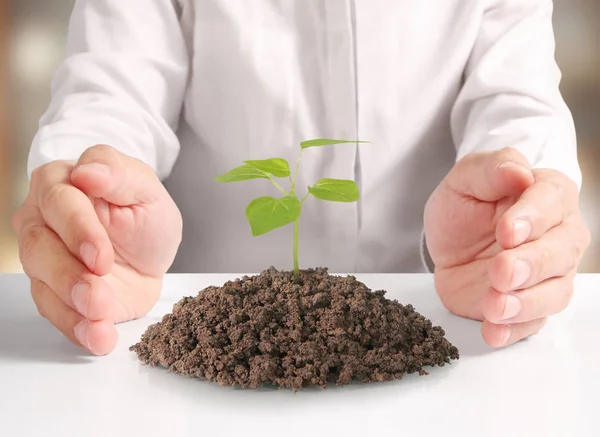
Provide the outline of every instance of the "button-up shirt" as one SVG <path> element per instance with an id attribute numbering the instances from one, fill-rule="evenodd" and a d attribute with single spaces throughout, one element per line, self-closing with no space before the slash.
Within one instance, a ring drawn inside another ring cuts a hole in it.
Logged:
<path id="1" fill-rule="evenodd" d="M 310 197 L 304 202 L 299 227 L 300 268 L 326 266 L 333 272 L 417 272 L 426 270 L 421 246 L 423 208 L 430 194 L 456 162 L 468 153 L 514 146 L 528 158 L 532 166 L 555 168 L 581 184 L 572 117 L 559 92 L 560 71 L 555 63 L 551 0 L 78 0 L 71 17 L 66 57 L 53 78 L 51 102 L 32 145 L 27 171 L 54 159 L 77 159 L 87 147 L 105 143 L 148 164 L 158 173 L 180 208 L 184 219 L 183 239 L 172 272 L 257 272 L 270 266 L 292 269 L 292 225 L 253 238 L 244 212 L 248 203 L 256 197 L 279 194 L 267 179 L 226 184 L 214 182 L 214 178 L 250 159 L 285 158 L 294 170 L 301 141 L 316 138 L 363 140 L 369 144 L 352 143 L 303 150 L 297 182 L 299 196 L 303 196 L 307 187 L 323 177 L 355 180 L 362 198 L 354 203 L 327 202 Z"/>

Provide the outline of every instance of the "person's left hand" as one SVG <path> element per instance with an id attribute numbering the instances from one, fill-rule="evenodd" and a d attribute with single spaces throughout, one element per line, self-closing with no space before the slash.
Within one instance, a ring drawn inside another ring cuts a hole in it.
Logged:
<path id="1" fill-rule="evenodd" d="M 425 209 L 425 231 L 427 247 L 435 266 L 435 285 L 442 302 L 448 310 L 460 316 L 482 321 L 482 336 L 491 347 L 507 346 L 540 331 L 549 316 L 564 310 L 572 298 L 574 277 L 584 252 L 590 244 L 590 234 L 582 219 L 579 209 L 579 193 L 576 184 L 561 172 L 548 169 L 531 169 L 525 157 L 511 147 L 499 151 L 470 154 L 457 163 L 430 197 Z"/>

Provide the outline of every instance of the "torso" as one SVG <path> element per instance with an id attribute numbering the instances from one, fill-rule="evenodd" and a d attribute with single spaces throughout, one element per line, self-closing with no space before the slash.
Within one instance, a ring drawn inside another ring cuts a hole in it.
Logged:
<path id="1" fill-rule="evenodd" d="M 423 208 L 429 195 L 454 163 L 455 147 L 450 126 L 451 108 L 459 92 L 464 69 L 475 40 L 483 10 L 482 0 L 376 0 L 365 1 L 207 0 L 181 0 L 181 22 L 193 62 L 179 133 L 182 151 L 166 185 L 181 208 L 184 218 L 184 240 L 172 271 L 221 272 L 257 272 L 272 265 L 285 269 L 292 268 L 292 226 L 287 226 L 260 237 L 252 237 L 244 212 L 249 201 L 258 196 L 279 194 L 265 179 L 224 185 L 213 181 L 214 177 L 241 164 L 243 160 L 282 157 L 294 168 L 300 141 L 313 138 L 362 139 L 372 144 L 332 146 L 305 150 L 298 182 L 301 196 L 307 187 L 323 177 L 353 179 L 359 183 L 362 199 L 357 203 L 331 203 L 309 198 L 305 203 L 300 226 L 300 268 L 326 266 L 336 272 L 407 272 L 424 271 L 419 253 Z"/>

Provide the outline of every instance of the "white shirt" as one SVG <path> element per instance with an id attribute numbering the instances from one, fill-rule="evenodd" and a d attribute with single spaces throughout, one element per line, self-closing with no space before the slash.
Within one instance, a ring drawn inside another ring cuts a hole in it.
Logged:
<path id="1" fill-rule="evenodd" d="M 54 76 L 51 102 L 32 145 L 27 171 L 55 159 L 77 159 L 85 149 L 101 142 L 148 163 L 161 176 L 184 216 L 184 238 L 172 271 L 199 272 L 257 272 L 269 266 L 292 269 L 292 225 L 253 238 L 244 211 L 249 201 L 258 196 L 279 195 L 267 179 L 220 185 L 212 179 L 249 159 L 286 158 L 294 169 L 301 141 L 314 138 L 361 139 L 371 143 L 308 149 L 303 153 L 298 180 L 300 195 L 321 177 L 352 179 L 358 182 L 362 199 L 356 203 L 333 203 L 310 198 L 304 204 L 300 224 L 300 268 L 327 266 L 333 272 L 419 272 L 425 269 L 420 250 L 423 209 L 428 197 L 456 161 L 471 152 L 514 146 L 524 153 L 534 167 L 554 167 L 581 184 L 572 117 L 559 92 L 560 72 L 555 63 L 551 0 L 78 0 L 72 14 L 66 58 Z"/>

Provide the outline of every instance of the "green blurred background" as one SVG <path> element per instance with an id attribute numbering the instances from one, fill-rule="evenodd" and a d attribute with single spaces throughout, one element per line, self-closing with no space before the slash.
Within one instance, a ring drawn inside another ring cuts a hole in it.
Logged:
<path id="1" fill-rule="evenodd" d="M 27 181 L 25 166 L 30 143 L 36 131 L 38 121 L 49 101 L 49 86 L 52 74 L 62 57 L 69 17 L 75 0 L 0 0 L 0 272 L 21 272 L 15 237 L 10 226 L 10 218 L 27 194 Z M 562 92 L 574 115 L 578 132 L 580 161 L 584 176 L 581 201 L 585 220 L 591 230 L 592 242 L 580 268 L 580 272 L 600 272 L 600 175 L 597 171 L 600 166 L 600 0 L 555 0 L 554 20 L 557 45 L 556 56 L 563 72 Z"/>

